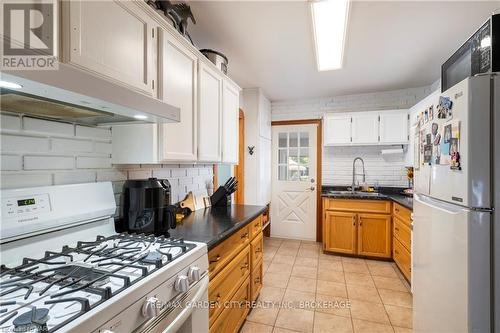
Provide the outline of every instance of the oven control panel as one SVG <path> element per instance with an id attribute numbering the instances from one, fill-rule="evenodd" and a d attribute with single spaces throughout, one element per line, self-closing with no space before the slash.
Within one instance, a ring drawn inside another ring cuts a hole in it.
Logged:
<path id="1" fill-rule="evenodd" d="M 50 199 L 49 194 L 38 194 L 36 195 L 18 197 L 2 198 L 2 216 L 9 218 L 17 218 L 19 222 L 22 222 L 25 216 L 36 215 L 42 213 L 51 212 Z"/>

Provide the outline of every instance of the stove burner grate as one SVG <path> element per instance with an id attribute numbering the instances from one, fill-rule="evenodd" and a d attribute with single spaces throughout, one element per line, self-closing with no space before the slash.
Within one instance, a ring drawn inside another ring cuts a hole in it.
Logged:
<path id="1" fill-rule="evenodd" d="M 34 307 L 30 310 L 18 316 L 13 320 L 14 328 L 14 332 L 49 332 L 46 324 L 49 319 L 49 309 L 43 308 L 38 308 Z"/>

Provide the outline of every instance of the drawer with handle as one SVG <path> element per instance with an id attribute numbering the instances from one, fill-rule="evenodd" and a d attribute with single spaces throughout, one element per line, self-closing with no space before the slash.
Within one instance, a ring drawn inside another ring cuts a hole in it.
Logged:
<path id="1" fill-rule="evenodd" d="M 262 227 L 262 215 L 260 215 L 249 224 L 250 229 L 250 233 L 251 239 L 255 237 L 257 235 L 261 233 Z"/>
<path id="2" fill-rule="evenodd" d="M 251 274 L 251 295 L 252 295 L 251 299 L 252 301 L 256 300 L 262 288 L 263 284 L 263 260 L 260 260 L 255 266 Z"/>
<path id="3" fill-rule="evenodd" d="M 249 304 L 251 292 L 250 281 L 248 277 L 247 277 L 232 299 L 228 307 L 224 309 L 219 317 L 211 324 L 209 332 L 212 333 L 237 333 L 242 325 L 249 311 Z"/>
<path id="4" fill-rule="evenodd" d="M 393 214 L 394 216 L 399 218 L 401 221 L 405 223 L 409 226 L 411 222 L 411 214 L 412 212 L 408 209 L 396 203 L 394 203 L 393 208 Z"/>
<path id="5" fill-rule="evenodd" d="M 400 242 L 409 252 L 411 249 L 411 231 L 408 225 L 395 215 L 394 219 L 393 228 L 393 233 L 395 238 L 400 241 Z"/>
<path id="6" fill-rule="evenodd" d="M 393 256 L 394 260 L 407 280 L 411 282 L 411 256 L 409 251 L 403 246 L 399 240 L 395 239 L 393 246 Z"/>
<path id="7" fill-rule="evenodd" d="M 210 323 L 214 323 L 213 322 L 223 309 L 223 304 L 231 299 L 231 298 L 242 283 L 250 274 L 250 247 L 246 246 L 221 272 L 210 281 L 209 286 L 209 301 L 211 306 L 209 310 Z"/>
<path id="8" fill-rule="evenodd" d="M 249 224 L 238 231 L 213 249 L 209 251 L 208 255 L 209 265 L 209 274 L 211 277 L 218 273 L 222 268 L 226 267 L 236 254 L 240 252 L 242 248 L 248 245 L 250 241 Z"/>
<path id="9" fill-rule="evenodd" d="M 252 269 L 254 269 L 255 265 L 258 261 L 262 259 L 263 255 L 263 234 L 261 233 L 253 239 L 251 243 L 251 253 L 252 265 Z"/>

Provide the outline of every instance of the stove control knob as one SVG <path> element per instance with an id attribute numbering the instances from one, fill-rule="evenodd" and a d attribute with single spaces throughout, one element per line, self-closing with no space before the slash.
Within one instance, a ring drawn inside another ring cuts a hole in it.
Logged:
<path id="1" fill-rule="evenodd" d="M 187 292 L 189 288 L 189 280 L 188 276 L 184 275 L 179 275 L 176 280 L 174 284 L 174 287 L 176 291 L 183 293 Z"/>
<path id="2" fill-rule="evenodd" d="M 189 268 L 188 275 L 190 282 L 195 282 L 200 280 L 200 268 L 196 266 L 193 266 Z"/>
<path id="3" fill-rule="evenodd" d="M 142 315 L 147 318 L 152 318 L 157 316 L 159 312 L 158 303 L 158 298 L 154 297 L 149 297 L 145 302 L 143 305 L 142 310 Z"/>

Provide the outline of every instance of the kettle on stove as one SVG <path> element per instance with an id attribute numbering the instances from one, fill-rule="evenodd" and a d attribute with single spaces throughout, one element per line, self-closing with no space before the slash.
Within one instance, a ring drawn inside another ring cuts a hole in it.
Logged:
<path id="1" fill-rule="evenodd" d="M 152 234 L 156 236 L 168 236 L 168 230 L 176 228 L 175 213 L 176 207 L 171 204 L 171 187 L 169 181 L 165 179 L 150 178 L 142 180 L 127 180 L 124 184 L 123 199 L 123 218 L 117 227 L 117 231 L 122 232 Z"/>

